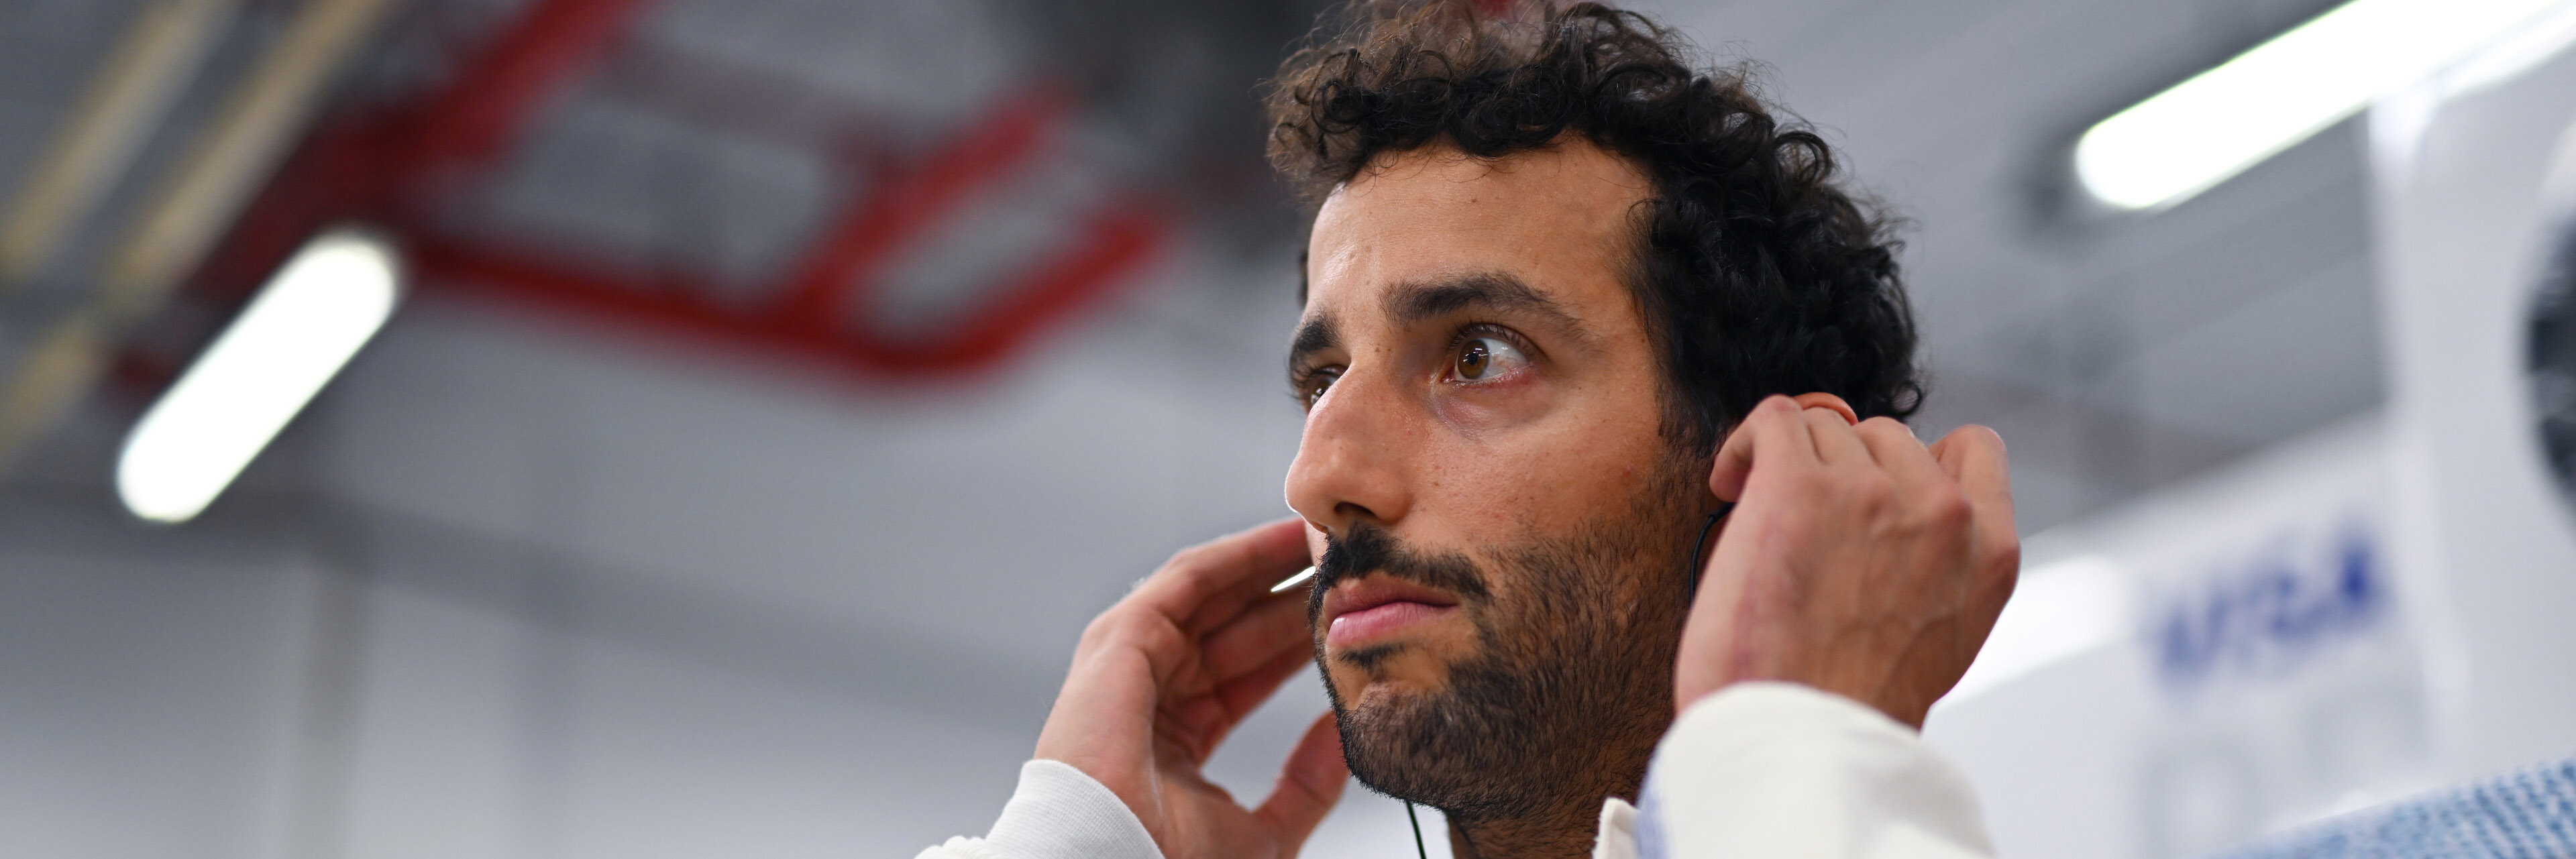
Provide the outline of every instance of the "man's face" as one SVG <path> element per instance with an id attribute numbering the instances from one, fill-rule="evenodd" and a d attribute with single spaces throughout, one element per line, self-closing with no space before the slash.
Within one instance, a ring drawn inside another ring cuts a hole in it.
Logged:
<path id="1" fill-rule="evenodd" d="M 1583 814 L 1605 794 L 1630 792 L 1670 714 L 1671 653 L 1687 604 L 1685 571 L 1704 498 L 1705 452 L 1679 451 L 1662 435 L 1658 372 L 1636 301 L 1627 286 L 1650 182 L 1629 163 L 1582 142 L 1486 162 L 1438 147 L 1390 156 L 1332 195 L 1319 210 L 1309 248 L 1309 298 L 1291 355 L 1291 378 L 1310 411 L 1286 488 L 1291 506 L 1306 519 L 1320 570 L 1312 630 L 1354 772 L 1374 787 L 1468 816 L 1525 816 L 1572 797 Z"/>

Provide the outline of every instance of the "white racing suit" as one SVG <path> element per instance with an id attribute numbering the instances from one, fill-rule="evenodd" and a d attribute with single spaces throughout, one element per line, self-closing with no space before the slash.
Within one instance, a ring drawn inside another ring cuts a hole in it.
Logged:
<path id="1" fill-rule="evenodd" d="M 1863 704 L 1805 687 L 1783 683 L 1739 683 L 1695 703 L 1676 721 L 1658 746 L 1637 806 L 1616 798 L 1605 799 L 1593 854 L 1596 859 L 1714 859 L 1720 857 L 1875 859 L 1944 859 L 1992 856 L 1973 794 L 1962 777 L 1908 728 Z M 1037 759 L 1024 765 L 1017 791 L 985 838 L 959 837 L 920 853 L 918 859 L 1163 859 L 1146 828 L 1110 790 L 1068 764 Z"/>

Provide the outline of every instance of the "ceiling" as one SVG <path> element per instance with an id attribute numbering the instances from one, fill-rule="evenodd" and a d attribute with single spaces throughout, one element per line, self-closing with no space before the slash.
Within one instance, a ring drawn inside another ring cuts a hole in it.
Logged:
<path id="1" fill-rule="evenodd" d="M 553 559 L 525 573 L 664 589 L 826 629 L 850 620 L 891 640 L 938 636 L 958 594 L 1022 634 L 983 644 L 994 670 L 1044 674 L 1085 617 L 1174 548 L 1281 512 L 1277 484 L 1296 442 L 1297 416 L 1277 379 L 1301 224 L 1261 166 L 1252 88 L 1315 12 L 1307 4 L 1037 3 L 924 0 L 671 0 L 641 5 L 609 51 L 532 104 L 498 147 L 382 204 L 419 242 L 420 289 L 393 324 L 202 525 L 309 518 L 315 498 L 407 541 Z M 2382 398 L 2362 139 L 2353 123 L 2334 129 L 2169 212 L 2123 219 L 2064 214 L 2064 146 L 2086 123 L 2320 10 L 2303 2 L 1673 2 L 1641 4 L 1729 62 L 1753 62 L 1770 95 L 1828 133 L 1857 182 L 1905 220 L 1905 263 L 1936 379 L 1921 424 L 1991 423 L 2012 447 L 2023 530 L 2035 533 L 2376 405 Z M 123 427 L 248 287 L 216 265 L 128 342 L 117 377 L 8 477 L 12 494 L 108 509 L 107 468 Z M 38 283 L 0 303 L 0 354 L 12 354 L 88 287 L 103 247 L 298 3 L 252 3 L 144 156 Z M 0 178 L 25 170 L 136 2 L 8 0 L 0 40 Z M 341 84 L 318 129 L 416 104 L 524 9 L 504 0 L 425 0 L 407 5 Z M 776 323 L 839 230 L 879 244 L 829 282 L 866 287 L 825 296 L 839 327 L 810 330 Z M 895 240 L 866 232 L 871 204 L 946 199 Z M 973 350 L 920 347 L 993 315 L 1028 323 Z M 1023 284 L 1078 282 L 1059 307 L 996 313 Z M 236 235 L 224 252 L 256 262 L 264 250 Z M 1133 232 L 1085 232 L 1102 217 Z"/>
<path id="2" fill-rule="evenodd" d="M 1974 420 L 1997 425 L 2014 445 L 2028 528 L 2041 528 L 2376 404 L 2380 394 L 2360 132 L 2347 123 L 2200 198 L 2155 216 L 2111 219 L 2062 214 L 2064 145 L 2089 121 L 2323 9 L 2325 2 L 1738 2 L 1639 4 L 1727 62 L 1750 62 L 1771 96 L 1829 133 L 1856 181 L 1903 219 L 1909 281 L 1923 318 L 1936 383 L 1923 422 L 1936 429 Z M 1186 251 L 1244 271 L 1193 288 L 1263 290 L 1297 232 L 1294 214 L 1261 174 L 1251 88 L 1314 11 L 1304 3 L 1243 4 L 1221 15 L 1179 2 L 1066 4 L 671 0 L 642 6 L 615 49 L 534 111 L 468 188 L 441 192 L 421 219 L 486 246 L 539 252 L 645 290 L 683 281 L 727 306 L 759 306 L 841 205 L 886 178 L 882 161 L 927 158 L 1018 95 L 1048 91 L 1069 102 L 1040 145 L 954 216 L 966 227 L 916 237 L 886 261 L 864 323 L 902 331 L 954 325 L 1015 268 L 1081 242 L 1075 225 L 1101 197 L 1132 193 L 1170 200 Z M 15 1 L 0 74 L 0 176 L 24 170 L 136 3 Z M 254 3 L 117 198 L 49 269 L 47 289 L 12 303 L 10 330 L 22 339 L 63 294 L 78 292 L 108 233 L 296 4 Z M 411 3 L 340 90 L 338 117 L 427 86 L 518 11 L 500 0 Z M 180 333 L 163 363 L 182 361 L 198 335 Z"/>

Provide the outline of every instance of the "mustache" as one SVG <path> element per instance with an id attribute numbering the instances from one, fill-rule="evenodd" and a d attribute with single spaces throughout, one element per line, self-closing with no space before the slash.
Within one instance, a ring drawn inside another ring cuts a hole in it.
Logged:
<path id="1" fill-rule="evenodd" d="M 1375 573 L 1458 594 L 1462 601 L 1481 602 L 1491 597 L 1483 573 L 1464 552 L 1428 552 L 1405 546 L 1382 527 L 1356 522 L 1339 533 L 1326 534 L 1327 548 L 1318 564 L 1310 596 L 1310 618 L 1319 615 L 1324 595 L 1342 580 Z"/>

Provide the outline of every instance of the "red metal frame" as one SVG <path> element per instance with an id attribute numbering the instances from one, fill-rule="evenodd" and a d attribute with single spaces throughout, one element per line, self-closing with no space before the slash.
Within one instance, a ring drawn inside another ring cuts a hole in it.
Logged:
<path id="1" fill-rule="evenodd" d="M 988 368 L 1132 277 L 1155 257 L 1172 228 L 1158 206 L 1141 193 L 1116 194 L 1081 223 L 1074 241 L 1004 285 L 954 327 L 927 337 L 901 337 L 881 329 L 869 303 L 897 255 L 925 240 L 966 203 L 1045 154 L 1072 110 L 1068 100 L 1049 91 L 1007 99 L 920 162 L 882 166 L 824 230 L 763 308 L 720 303 L 705 284 L 642 279 L 453 235 L 436 227 L 425 214 L 441 194 L 487 170 L 576 73 L 592 65 L 612 47 L 645 0 L 536 0 L 522 16 L 460 67 L 465 70 L 446 85 L 417 99 L 324 125 L 287 161 L 199 272 L 200 287 L 225 295 L 244 295 L 312 233 L 338 220 L 366 220 L 397 232 L 420 284 L 506 298 L 727 344 L 823 362 L 873 377 L 947 373 Z"/>

